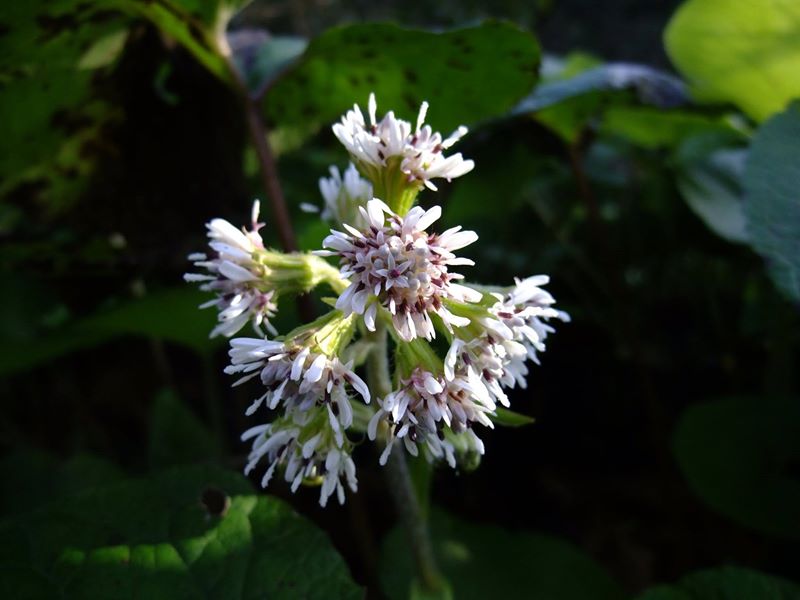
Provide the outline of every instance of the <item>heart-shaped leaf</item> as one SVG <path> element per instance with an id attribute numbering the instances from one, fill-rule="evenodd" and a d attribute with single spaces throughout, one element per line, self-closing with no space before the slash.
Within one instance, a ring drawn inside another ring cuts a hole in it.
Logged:
<path id="1" fill-rule="evenodd" d="M 32 597 L 131 598 L 217 598 L 221 599 L 278 597 L 327 598 L 361 598 L 361 591 L 351 580 L 344 562 L 335 552 L 324 533 L 275 498 L 253 495 L 248 481 L 234 473 L 212 468 L 185 468 L 167 471 L 145 479 L 128 481 L 87 491 L 31 513 L 20 515 L 0 525 L 0 585 L 5 597 L 31 597 L 24 594 L 45 594 Z"/>
<path id="2" fill-rule="evenodd" d="M 704 101 L 733 103 L 754 119 L 760 121 L 783 109 L 789 100 L 800 97 L 800 10 L 800 3 L 793 0 L 690 0 L 682 5 L 670 22 L 665 33 L 665 45 L 671 60 L 690 81 L 696 99 Z"/>

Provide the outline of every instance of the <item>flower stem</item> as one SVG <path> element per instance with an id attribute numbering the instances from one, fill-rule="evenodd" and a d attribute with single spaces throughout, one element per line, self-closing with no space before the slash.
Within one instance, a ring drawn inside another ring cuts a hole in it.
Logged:
<path id="1" fill-rule="evenodd" d="M 276 164 L 257 105 L 249 96 L 244 96 L 244 109 L 251 140 L 255 149 L 262 177 L 262 182 L 270 200 L 273 215 L 283 249 L 288 252 L 294 252 L 299 249 L 289 215 L 287 206 L 278 175 Z"/>
<path id="2" fill-rule="evenodd" d="M 437 567 L 427 521 L 423 513 L 411 479 L 404 452 L 399 447 L 391 453 L 386 466 L 389 487 L 401 525 L 409 537 L 409 542 L 413 553 L 419 581 L 427 593 L 437 595 L 445 593 L 447 586 Z M 384 323 L 378 322 L 374 333 L 370 335 L 374 345 L 367 359 L 367 370 L 368 384 L 374 396 L 383 398 L 391 392 L 392 388 L 388 359 L 387 335 Z"/>
<path id="3" fill-rule="evenodd" d="M 231 57 L 230 51 L 226 43 L 221 45 L 221 53 L 224 57 L 234 84 L 235 90 L 240 96 L 250 139 L 255 150 L 262 178 L 262 183 L 270 201 L 273 216 L 282 248 L 286 252 L 297 252 L 299 248 L 280 181 L 275 158 L 267 136 L 267 131 L 260 114 L 260 98 L 253 98 L 246 83 Z M 314 309 L 308 294 L 302 294 L 297 297 L 297 305 L 301 318 L 307 322 L 314 319 Z"/>

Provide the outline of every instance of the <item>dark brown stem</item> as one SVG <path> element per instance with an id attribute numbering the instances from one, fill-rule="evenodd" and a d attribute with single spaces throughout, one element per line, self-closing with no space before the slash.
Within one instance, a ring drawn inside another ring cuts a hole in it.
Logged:
<path id="1" fill-rule="evenodd" d="M 283 249 L 288 252 L 294 252 L 298 250 L 298 246 L 277 172 L 277 165 L 266 134 L 266 130 L 260 116 L 258 107 L 245 92 L 244 103 L 245 113 L 251 140 L 254 146 L 260 167 L 263 185 L 270 200 L 274 220 Z"/>
<path id="2" fill-rule="evenodd" d="M 255 149 L 264 188 L 270 201 L 274 221 L 283 250 L 287 252 L 297 252 L 299 248 L 281 185 L 275 158 L 268 140 L 267 131 L 260 114 L 260 100 L 253 97 L 229 55 L 228 54 L 227 63 L 242 101 L 250 139 Z M 315 313 L 310 296 L 304 294 L 297 297 L 297 307 L 302 321 L 309 322 L 314 319 Z"/>
<path id="3" fill-rule="evenodd" d="M 571 167 L 577 184 L 579 193 L 587 209 L 590 221 L 594 230 L 595 236 L 602 237 L 603 233 L 603 224 L 598 203 L 584 170 L 583 165 L 583 158 L 584 150 L 591 141 L 586 134 L 581 134 L 575 142 L 569 144 L 568 149 Z"/>

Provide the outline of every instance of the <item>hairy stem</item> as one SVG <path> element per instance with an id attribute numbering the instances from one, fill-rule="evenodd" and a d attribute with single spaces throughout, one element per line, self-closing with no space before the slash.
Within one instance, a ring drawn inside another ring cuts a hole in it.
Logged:
<path id="1" fill-rule="evenodd" d="M 427 521 L 423 513 L 412 482 L 403 449 L 398 448 L 391 453 L 386 466 L 389 487 L 401 525 L 407 534 L 413 554 L 420 583 L 429 592 L 439 592 L 445 589 L 444 581 L 437 567 Z M 392 388 L 388 360 L 386 327 L 379 321 L 376 332 L 371 335 L 374 345 L 367 359 L 367 371 L 368 383 L 373 395 L 383 398 L 391 392 Z"/>

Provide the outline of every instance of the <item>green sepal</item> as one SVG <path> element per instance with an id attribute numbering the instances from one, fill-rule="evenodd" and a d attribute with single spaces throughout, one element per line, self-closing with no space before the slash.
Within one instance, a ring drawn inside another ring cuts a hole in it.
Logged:
<path id="1" fill-rule="evenodd" d="M 532 424 L 535 422 L 535 418 L 501 407 L 497 407 L 494 415 L 489 415 L 493 423 L 508 427 L 519 427 Z"/>

